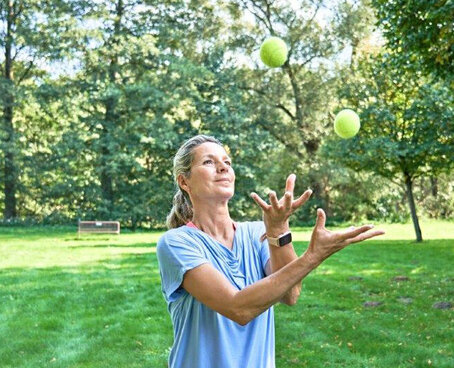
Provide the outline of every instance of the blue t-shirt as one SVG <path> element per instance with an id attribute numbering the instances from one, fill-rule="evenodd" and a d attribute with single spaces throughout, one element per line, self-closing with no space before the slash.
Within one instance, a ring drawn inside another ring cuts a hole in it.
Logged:
<path id="1" fill-rule="evenodd" d="M 174 341 L 169 358 L 169 368 L 275 368 L 274 337 L 274 321 L 273 306 L 267 310 L 246 325 L 242 326 L 211 309 L 197 300 L 185 290 L 181 286 L 185 272 L 205 263 L 209 263 L 219 271 L 239 290 L 265 277 L 265 266 L 269 258 L 269 249 L 266 241 L 260 242 L 260 236 L 266 231 L 263 222 L 246 222 L 237 224 L 231 251 L 212 237 L 200 230 L 189 226 L 184 226 L 167 231 L 158 241 L 157 252 L 162 283 L 162 289 L 174 327 Z"/>

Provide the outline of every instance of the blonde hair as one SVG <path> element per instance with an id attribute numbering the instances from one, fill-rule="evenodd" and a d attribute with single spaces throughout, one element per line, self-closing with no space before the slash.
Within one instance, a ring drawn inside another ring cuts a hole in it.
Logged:
<path id="1" fill-rule="evenodd" d="M 208 142 L 215 143 L 222 146 L 222 142 L 211 136 L 201 135 L 197 135 L 184 142 L 175 155 L 173 162 L 173 173 L 175 182 L 177 187 L 177 191 L 173 198 L 173 206 L 166 220 L 166 226 L 170 229 L 179 227 L 184 225 L 188 222 L 192 220 L 193 215 L 192 206 L 188 193 L 181 188 L 178 183 L 178 177 L 181 173 L 184 177 L 189 177 L 191 172 L 191 168 L 194 156 L 194 149 L 200 145 Z"/>

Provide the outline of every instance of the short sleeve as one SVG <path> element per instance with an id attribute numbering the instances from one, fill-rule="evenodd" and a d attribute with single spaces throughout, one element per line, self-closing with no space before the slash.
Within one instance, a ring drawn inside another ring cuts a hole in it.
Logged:
<path id="1" fill-rule="evenodd" d="M 176 234 L 168 232 L 159 239 L 157 246 L 157 256 L 159 264 L 163 292 L 167 302 L 173 302 L 181 295 L 178 291 L 183 281 L 184 274 L 188 271 L 200 265 L 208 262 L 208 260 L 194 241 L 190 237 L 183 234 Z"/>

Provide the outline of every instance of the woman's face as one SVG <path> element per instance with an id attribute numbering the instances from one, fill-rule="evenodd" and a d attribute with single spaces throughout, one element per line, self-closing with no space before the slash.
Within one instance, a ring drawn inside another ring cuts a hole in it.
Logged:
<path id="1" fill-rule="evenodd" d="M 225 200 L 229 200 L 234 194 L 235 173 L 231 165 L 231 160 L 222 146 L 215 143 L 207 142 L 195 148 L 193 152 L 194 155 L 190 175 L 188 179 L 180 175 L 179 180 L 180 187 L 186 191 L 190 196 L 193 203 L 197 203 L 197 201 L 203 201 L 215 199 Z"/>

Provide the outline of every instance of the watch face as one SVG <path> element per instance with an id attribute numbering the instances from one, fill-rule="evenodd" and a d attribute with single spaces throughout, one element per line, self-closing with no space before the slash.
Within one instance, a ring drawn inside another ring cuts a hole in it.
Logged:
<path id="1" fill-rule="evenodd" d="M 280 238 L 279 239 L 279 246 L 283 246 L 288 244 L 292 242 L 292 236 L 290 232 L 289 233 Z"/>

